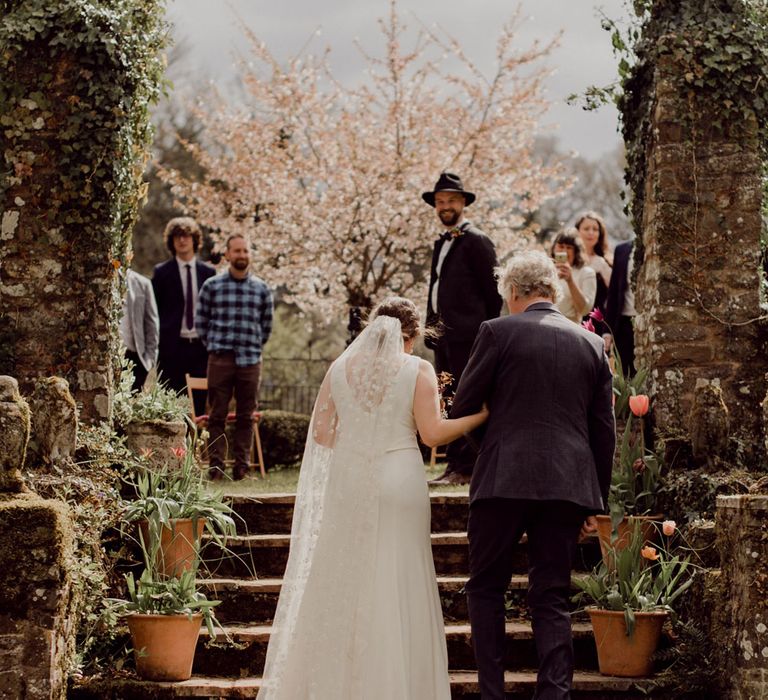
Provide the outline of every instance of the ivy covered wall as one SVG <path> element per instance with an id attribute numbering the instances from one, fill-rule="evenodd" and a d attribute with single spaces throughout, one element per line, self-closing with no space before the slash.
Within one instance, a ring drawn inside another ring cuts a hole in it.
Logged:
<path id="1" fill-rule="evenodd" d="M 0 0 L 0 373 L 17 377 L 23 392 L 29 393 L 35 377 L 54 375 L 66 377 L 86 421 L 109 417 L 117 351 L 117 322 L 121 305 L 121 273 L 126 267 L 131 231 L 146 189 L 141 179 L 151 141 L 149 106 L 160 94 L 164 64 L 161 52 L 167 39 L 162 0 Z"/>
<path id="2" fill-rule="evenodd" d="M 759 471 L 765 469 L 764 427 L 760 406 L 766 394 L 767 349 L 764 259 L 764 176 L 768 150 L 768 102 L 765 87 L 768 82 L 768 10 L 764 2 L 751 0 L 637 0 L 633 3 L 639 21 L 626 40 L 614 35 L 614 43 L 627 53 L 620 66 L 623 80 L 618 101 L 627 151 L 627 180 L 631 191 L 633 220 L 636 236 L 636 352 L 640 362 L 651 369 L 657 433 L 677 452 L 682 444 L 689 445 L 695 462 L 717 468 L 727 463 Z"/>

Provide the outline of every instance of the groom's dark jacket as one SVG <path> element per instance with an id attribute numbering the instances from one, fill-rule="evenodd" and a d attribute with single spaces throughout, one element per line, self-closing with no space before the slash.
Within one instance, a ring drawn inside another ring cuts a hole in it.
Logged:
<path id="1" fill-rule="evenodd" d="M 602 339 L 568 320 L 551 303 L 535 303 L 521 313 L 487 321 L 482 324 L 455 396 L 451 416 L 460 417 L 478 411 L 486 401 L 490 412 L 471 479 L 470 500 L 497 498 L 572 501 L 592 512 L 604 512 L 610 483 L 615 442 L 615 426 L 612 404 L 612 378 Z"/>

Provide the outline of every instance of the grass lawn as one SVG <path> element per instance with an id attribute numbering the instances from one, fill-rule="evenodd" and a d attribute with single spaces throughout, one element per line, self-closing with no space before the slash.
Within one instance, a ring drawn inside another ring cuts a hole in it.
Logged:
<path id="1" fill-rule="evenodd" d="M 227 495 L 252 495 L 270 493 L 295 493 L 299 475 L 299 468 L 293 469 L 286 468 L 278 470 L 268 470 L 265 480 L 261 478 L 257 469 L 246 478 L 240 481 L 234 481 L 228 480 L 215 482 L 215 487 L 223 489 Z M 445 492 L 468 493 L 468 486 L 444 485 L 446 486 L 430 486 L 430 492 Z M 425 463 L 425 480 L 433 479 L 441 475 L 444 469 L 445 464 L 437 463 L 435 470 L 430 470 L 429 465 Z"/>

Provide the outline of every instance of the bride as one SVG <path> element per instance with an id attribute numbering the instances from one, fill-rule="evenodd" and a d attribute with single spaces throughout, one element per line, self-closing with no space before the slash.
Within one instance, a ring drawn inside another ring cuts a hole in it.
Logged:
<path id="1" fill-rule="evenodd" d="M 418 311 L 411 301 L 393 296 L 377 306 L 366 329 L 331 366 L 320 389 L 314 409 L 301 468 L 292 525 L 291 548 L 269 644 L 259 700 L 450 700 L 445 637 L 430 540 L 430 505 L 422 458 L 417 445 L 416 430 L 427 445 L 445 444 L 480 425 L 487 417 L 487 410 L 458 419 L 441 418 L 435 372 L 429 363 L 409 354 L 420 331 Z"/>

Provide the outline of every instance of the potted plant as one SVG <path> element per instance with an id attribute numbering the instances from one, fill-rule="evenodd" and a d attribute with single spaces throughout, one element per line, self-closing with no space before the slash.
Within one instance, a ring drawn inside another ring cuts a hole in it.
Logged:
<path id="1" fill-rule="evenodd" d="M 573 583 L 580 591 L 573 599 L 580 603 L 586 601 L 592 603 L 586 609 L 590 617 L 596 642 L 600 672 L 607 675 L 636 677 L 648 675 L 652 669 L 652 656 L 658 645 L 664 621 L 673 611 L 674 602 L 691 586 L 693 567 L 689 557 L 673 554 L 667 549 L 647 545 L 640 523 L 636 521 L 631 529 L 627 546 L 612 552 L 613 567 L 603 561 L 585 578 L 574 577 Z M 664 534 L 671 538 L 675 532 L 674 521 L 667 521 L 663 524 Z"/>
<path id="2" fill-rule="evenodd" d="M 190 439 L 186 447 L 171 449 L 173 459 L 159 467 L 149 465 L 140 468 L 135 480 L 129 480 L 136 497 L 124 504 L 123 520 L 128 523 L 139 523 L 139 539 L 146 543 L 152 543 L 155 553 L 155 566 L 162 575 L 177 576 L 193 567 L 199 558 L 200 542 L 204 530 L 208 531 L 214 542 L 223 547 L 227 537 L 236 535 L 236 525 L 233 518 L 234 512 L 220 490 L 211 489 L 195 456 L 194 439 Z"/>
<path id="3" fill-rule="evenodd" d="M 131 361 L 124 360 L 119 386 L 115 394 L 113 408 L 116 427 L 126 436 L 126 445 L 137 455 L 141 455 L 160 466 L 164 464 L 170 448 L 179 448 L 184 447 L 189 419 L 188 397 L 181 397 L 157 380 L 140 392 L 132 392 L 132 384 Z"/>
<path id="4" fill-rule="evenodd" d="M 221 601 L 210 601 L 197 589 L 195 580 L 197 571 L 196 561 L 178 576 L 164 575 L 155 565 L 159 542 L 151 537 L 147 540 L 140 536 L 145 569 L 137 582 L 130 571 L 126 576 L 128 600 L 112 599 L 109 602 L 113 611 L 124 618 L 130 631 L 137 672 L 143 679 L 158 681 L 187 681 L 191 676 L 193 661 L 201 624 L 205 621 L 211 638 L 215 638 L 214 624 L 216 620 L 213 608 Z"/>
<path id="5" fill-rule="evenodd" d="M 661 464 L 657 454 L 646 447 L 642 422 L 651 405 L 647 395 L 639 394 L 628 397 L 628 414 L 619 446 L 618 456 L 614 466 L 608 498 L 608 515 L 597 515 L 599 541 L 604 559 L 609 560 L 611 549 L 620 550 L 628 543 L 630 530 L 636 520 L 643 521 L 642 527 L 645 540 L 650 540 L 654 532 L 653 522 L 660 520 L 661 516 L 654 513 L 656 496 L 660 483 Z M 639 419 L 639 425 L 637 430 L 633 419 Z"/>

